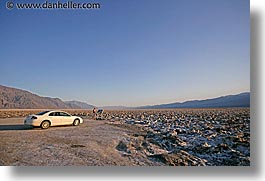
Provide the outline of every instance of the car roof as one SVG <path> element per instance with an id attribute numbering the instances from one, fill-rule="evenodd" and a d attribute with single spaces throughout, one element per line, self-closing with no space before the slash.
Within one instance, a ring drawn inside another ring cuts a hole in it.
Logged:
<path id="1" fill-rule="evenodd" d="M 41 111 L 43 112 L 47 112 L 43 115 L 48 114 L 54 112 L 61 112 L 69 114 L 70 113 L 64 112 L 66 111 L 56 110 L 47 110 L 45 111 Z"/>
<path id="2" fill-rule="evenodd" d="M 58 110 L 51 110 L 48 112 L 46 113 L 57 112 L 61 112 L 69 114 L 69 113 L 64 111 Z"/>
<path id="3" fill-rule="evenodd" d="M 40 116 L 45 116 L 43 115 L 47 116 L 51 113 L 57 112 L 61 112 L 69 115 L 72 116 L 70 113 L 64 111 L 58 110 L 45 110 L 47 111 L 43 111 L 39 113 L 46 112 L 42 114 L 37 113 L 39 114 L 34 114 Z"/>

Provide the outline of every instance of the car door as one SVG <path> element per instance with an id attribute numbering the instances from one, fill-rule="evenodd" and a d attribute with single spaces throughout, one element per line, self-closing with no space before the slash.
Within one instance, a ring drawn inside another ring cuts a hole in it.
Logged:
<path id="1" fill-rule="evenodd" d="M 68 114 L 64 112 L 60 112 L 60 116 L 61 124 L 64 125 L 69 125 L 73 123 L 73 121 L 71 115 Z"/>
<path id="2" fill-rule="evenodd" d="M 52 127 L 53 126 L 60 125 L 61 123 L 60 119 L 60 115 L 59 112 L 53 112 L 49 114 L 49 118 L 51 122 Z"/>

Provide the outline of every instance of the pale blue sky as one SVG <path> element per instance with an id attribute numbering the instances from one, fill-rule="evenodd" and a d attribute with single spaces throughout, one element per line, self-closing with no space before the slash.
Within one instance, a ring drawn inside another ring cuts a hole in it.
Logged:
<path id="1" fill-rule="evenodd" d="M 101 10 L 5 10 L 5 1 L 0 1 L 0 84 L 27 90 L 42 96 L 58 97 L 64 100 L 79 100 L 99 106 L 106 105 L 120 105 L 131 106 L 166 103 L 195 99 L 201 99 L 243 92 L 250 90 L 250 27 L 249 0 L 169 0 L 165 1 L 145 0 L 121 0 L 119 1 L 101 1 Z M 34 2 L 28 0 L 24 2 Z"/>

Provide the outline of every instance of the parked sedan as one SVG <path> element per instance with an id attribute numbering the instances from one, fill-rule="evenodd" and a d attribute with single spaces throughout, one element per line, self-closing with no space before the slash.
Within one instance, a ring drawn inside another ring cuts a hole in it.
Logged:
<path id="1" fill-rule="evenodd" d="M 39 127 L 39 125 L 42 129 L 46 129 L 50 127 L 50 126 L 69 125 L 77 126 L 81 123 L 83 123 L 83 119 L 81 117 L 73 116 L 68 113 L 61 111 L 45 111 L 38 113 L 39 114 L 29 115 L 24 121 L 24 125 L 27 125 Z"/>

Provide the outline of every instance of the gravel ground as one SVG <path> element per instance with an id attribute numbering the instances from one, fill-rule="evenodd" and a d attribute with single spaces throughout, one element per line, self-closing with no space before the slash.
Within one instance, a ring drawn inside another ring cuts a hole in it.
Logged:
<path id="1" fill-rule="evenodd" d="M 83 124 L 77 127 L 70 126 L 52 127 L 46 130 L 28 127 L 23 125 L 23 118 L 7 118 L 5 119 L 0 119 L 0 135 L 1 139 L 0 146 L 0 165 L 31 166 L 100 166 L 115 165 L 119 166 L 126 165 L 164 165 L 161 163 L 152 161 L 145 156 L 140 154 L 138 155 L 123 154 L 123 152 L 116 148 L 120 141 L 124 139 L 130 139 L 131 135 L 138 133 L 141 134 L 141 130 L 137 129 L 135 126 L 110 124 L 105 121 L 98 121 L 85 119 Z"/>
<path id="2" fill-rule="evenodd" d="M 23 119 L 26 115 L 35 113 L 41 110 L 0 110 L 0 134 L 1 138 L 0 147 L 0 165 L 69 166 L 75 165 L 86 166 L 109 166 L 107 165 L 128 166 L 134 165 L 143 166 L 243 166 L 250 166 L 250 108 L 221 108 L 219 109 L 174 109 L 152 110 L 106 110 L 102 116 L 104 120 L 91 120 L 92 114 L 90 110 L 66 110 L 72 114 L 80 116 L 84 118 L 85 122 L 77 127 L 70 126 L 52 127 L 47 130 L 43 130 L 39 128 L 32 128 L 23 125 Z"/>

